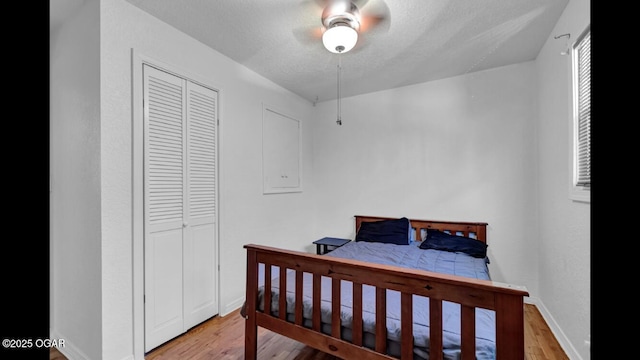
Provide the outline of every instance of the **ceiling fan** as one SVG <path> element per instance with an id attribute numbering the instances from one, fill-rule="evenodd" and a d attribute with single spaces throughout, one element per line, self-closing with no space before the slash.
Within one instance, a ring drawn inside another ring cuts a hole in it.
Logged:
<path id="1" fill-rule="evenodd" d="M 346 53 L 356 46 L 361 47 L 363 42 L 359 35 L 370 32 L 374 29 L 384 31 L 388 30 L 389 24 L 389 9 L 383 0 L 305 0 L 308 2 L 312 2 L 323 10 L 320 18 L 322 27 L 319 30 L 316 26 L 312 31 L 305 30 L 306 33 L 310 34 L 314 42 L 321 38 L 324 45 L 327 50 L 333 53 Z"/>
<path id="2" fill-rule="evenodd" d="M 325 48 L 332 53 L 343 54 L 353 49 L 357 44 L 362 48 L 362 42 L 358 43 L 360 33 L 368 32 L 375 28 L 388 30 L 389 22 L 389 10 L 383 0 L 305 0 L 314 2 L 322 8 L 321 22 L 323 27 L 320 32 L 311 32 L 313 41 L 318 41 L 318 37 L 322 37 L 322 42 Z M 341 67 L 340 56 L 338 56 L 337 77 L 337 124 L 342 126 L 341 105 Z"/>

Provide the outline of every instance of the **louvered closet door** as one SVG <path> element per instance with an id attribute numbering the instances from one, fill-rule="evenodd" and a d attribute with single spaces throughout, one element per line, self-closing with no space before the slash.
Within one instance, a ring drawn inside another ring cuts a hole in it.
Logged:
<path id="1" fill-rule="evenodd" d="M 145 352 L 185 332 L 191 327 L 217 314 L 217 310 L 216 200 L 216 129 L 217 93 L 178 77 L 145 65 L 143 70 L 144 80 L 144 142 L 145 266 Z"/>
<path id="2" fill-rule="evenodd" d="M 185 134 L 186 130 L 185 113 L 185 96 L 183 80 L 150 67 L 144 66 L 144 116 L 145 216 L 145 349 L 147 351 L 182 333 L 184 325 L 183 308 L 183 236 L 185 189 L 186 175 L 184 171 Z"/>
<path id="3" fill-rule="evenodd" d="M 217 297 L 215 293 L 217 282 L 215 263 L 212 259 L 216 257 L 215 239 L 216 235 L 216 193 L 217 189 L 216 154 L 217 129 L 216 122 L 217 92 L 190 82 L 187 82 L 187 132 L 188 136 L 187 147 L 187 205 L 189 222 L 185 229 L 184 251 L 185 289 L 191 289 L 185 292 L 185 325 L 187 329 L 209 318 L 217 313 Z"/>

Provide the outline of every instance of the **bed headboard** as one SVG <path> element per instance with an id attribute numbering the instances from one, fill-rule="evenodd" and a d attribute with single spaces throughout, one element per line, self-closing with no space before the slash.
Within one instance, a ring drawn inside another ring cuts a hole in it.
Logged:
<path id="1" fill-rule="evenodd" d="M 465 222 L 443 221 L 413 219 L 409 219 L 412 227 L 415 231 L 415 238 L 418 242 L 422 240 L 422 230 L 430 229 L 434 229 L 442 231 L 447 231 L 452 234 L 461 235 L 467 237 L 474 238 L 486 244 L 486 229 L 487 223 L 479 222 Z M 386 220 L 396 219 L 398 218 L 387 217 L 367 216 L 355 215 L 355 230 L 357 234 L 361 224 L 364 222 L 372 222 Z"/>

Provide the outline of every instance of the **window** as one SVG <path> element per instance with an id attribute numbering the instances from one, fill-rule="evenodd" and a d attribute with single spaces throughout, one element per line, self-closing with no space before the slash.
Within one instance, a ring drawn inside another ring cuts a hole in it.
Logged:
<path id="1" fill-rule="evenodd" d="M 590 25 L 585 30 L 575 42 L 572 51 L 573 87 L 573 169 L 571 197 L 573 200 L 590 202 L 591 176 L 591 136 L 590 132 L 591 102 L 591 67 Z"/>

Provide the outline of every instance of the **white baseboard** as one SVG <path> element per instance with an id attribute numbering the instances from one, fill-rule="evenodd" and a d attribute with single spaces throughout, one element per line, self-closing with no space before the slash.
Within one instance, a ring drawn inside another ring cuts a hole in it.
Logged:
<path id="1" fill-rule="evenodd" d="M 72 360 L 89 360 L 89 357 L 85 354 L 66 337 L 64 335 L 57 332 L 50 328 L 50 340 L 63 340 L 57 342 L 61 343 L 64 342 L 64 346 L 56 346 L 57 350 L 64 355 L 67 359 Z"/>
<path id="2" fill-rule="evenodd" d="M 244 297 L 242 297 L 227 304 L 226 304 L 220 312 L 220 316 L 223 317 L 241 308 L 245 301 Z"/>
<path id="3" fill-rule="evenodd" d="M 566 336 L 558 325 L 558 324 L 539 298 L 529 297 L 525 299 L 525 303 L 533 304 L 537 307 L 545 321 L 548 325 L 551 331 L 554 335 L 558 341 L 560 345 L 568 357 L 572 360 L 583 360 L 573 345 Z"/>
<path id="4" fill-rule="evenodd" d="M 56 349 L 62 353 L 67 359 L 72 360 L 89 360 L 90 358 L 80 350 L 72 342 L 68 341 L 66 337 L 62 335 L 51 329 L 50 330 L 50 340 L 63 340 L 64 346 L 56 346 Z M 135 357 L 132 355 L 128 355 L 120 360 L 135 360 Z"/>

